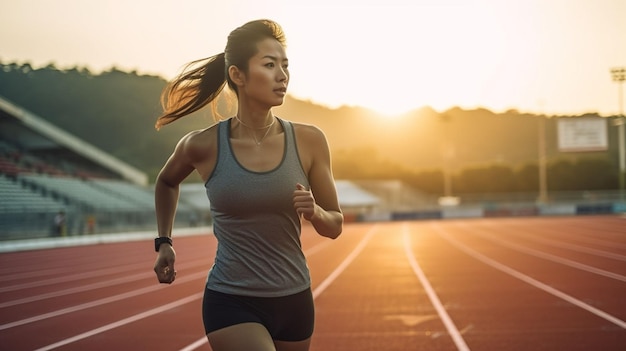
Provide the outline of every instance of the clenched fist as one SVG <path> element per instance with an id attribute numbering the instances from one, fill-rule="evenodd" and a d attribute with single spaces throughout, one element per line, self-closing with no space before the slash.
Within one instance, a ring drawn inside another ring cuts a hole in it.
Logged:
<path id="1" fill-rule="evenodd" d="M 160 247 L 156 261 L 154 266 L 154 270 L 160 283 L 171 284 L 175 279 L 176 275 L 176 271 L 174 268 L 174 264 L 176 256 L 175 252 L 172 246 L 165 244 Z"/>
<path id="2" fill-rule="evenodd" d="M 296 184 L 296 189 L 293 194 L 294 207 L 298 215 L 299 216 L 303 216 L 306 220 L 310 221 L 313 216 L 315 212 L 315 200 L 311 191 L 306 189 L 301 183 Z"/>

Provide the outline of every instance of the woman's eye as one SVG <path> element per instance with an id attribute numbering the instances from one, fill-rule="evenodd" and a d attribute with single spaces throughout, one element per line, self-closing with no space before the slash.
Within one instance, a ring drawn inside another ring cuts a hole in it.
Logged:
<path id="1" fill-rule="evenodd" d="M 274 63 L 272 62 L 268 63 L 265 65 L 265 66 L 269 68 L 274 68 Z"/>

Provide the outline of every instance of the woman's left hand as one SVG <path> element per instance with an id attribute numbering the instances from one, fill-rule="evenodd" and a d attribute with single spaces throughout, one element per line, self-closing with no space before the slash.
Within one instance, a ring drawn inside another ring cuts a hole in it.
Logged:
<path id="1" fill-rule="evenodd" d="M 306 189 L 301 183 L 296 184 L 296 189 L 293 194 L 294 207 L 298 215 L 299 216 L 303 216 L 306 220 L 311 221 L 315 213 L 315 209 L 316 205 L 315 200 L 311 191 Z"/>

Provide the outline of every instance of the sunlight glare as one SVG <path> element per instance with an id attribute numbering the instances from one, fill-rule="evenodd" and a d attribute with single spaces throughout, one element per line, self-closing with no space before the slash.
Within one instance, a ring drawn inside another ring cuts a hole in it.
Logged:
<path id="1" fill-rule="evenodd" d="M 291 90 L 302 96 L 313 96 L 331 106 L 358 105 L 371 109 L 389 118 L 426 106 L 436 109 L 446 109 L 455 105 L 470 104 L 485 95 L 495 99 L 500 81 L 492 81 L 493 86 L 479 86 L 485 77 L 499 75 L 502 67 L 513 51 L 520 49 L 507 42 L 507 36 L 516 33 L 499 31 L 495 28 L 509 28 L 511 19 L 497 16 L 488 8 L 451 1 L 438 3 L 433 1 L 402 2 L 402 6 L 383 9 L 377 6 L 360 6 L 358 16 L 354 16 L 350 7 L 340 6 L 329 13 L 323 9 L 311 9 L 311 24 L 297 27 L 310 29 L 292 32 L 288 48 L 293 59 Z M 313 19 L 317 18 L 316 11 L 330 23 L 340 23 L 351 17 L 350 26 L 359 30 L 338 33 L 332 30 L 333 26 L 316 26 Z M 287 30 L 294 25 L 287 20 Z"/>
<path id="2" fill-rule="evenodd" d="M 609 68 L 626 64 L 626 48 L 614 42 L 625 30 L 626 0 L 581 1 L 574 6 L 565 1 L 525 0 L 320 0 L 313 2 L 231 0 L 217 7 L 211 2 L 200 0 L 156 3 L 150 0 L 90 2 L 79 0 L 58 0 L 54 2 L 23 0 L 8 2 L 0 13 L 0 40 L 3 44 L 2 62 L 28 62 L 34 66 L 45 66 L 53 62 L 59 68 L 86 67 L 94 74 L 114 67 L 123 70 L 159 75 L 167 79 L 173 78 L 187 62 L 223 52 L 229 32 L 250 19 L 272 18 L 284 27 L 292 76 L 289 93 L 306 100 L 316 101 L 328 106 L 361 106 L 391 117 L 426 106 L 441 111 L 457 106 L 463 108 L 485 107 L 495 112 L 513 108 L 528 112 L 535 110 L 539 100 L 544 101 L 541 112 L 562 114 L 596 112 L 607 115 L 617 112 L 617 86 L 610 80 Z"/>

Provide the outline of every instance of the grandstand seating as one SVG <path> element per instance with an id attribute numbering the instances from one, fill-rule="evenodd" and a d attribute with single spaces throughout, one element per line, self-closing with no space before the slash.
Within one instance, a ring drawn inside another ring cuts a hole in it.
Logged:
<path id="1" fill-rule="evenodd" d="M 76 235 L 133 230 L 155 230 L 156 220 L 154 208 L 154 190 L 147 185 L 147 175 L 139 170 L 50 124 L 43 119 L 0 98 L 0 162 L 0 241 L 18 238 L 35 238 L 53 235 L 53 218 L 60 210 L 66 213 L 66 235 Z M 181 196 L 177 209 L 176 217 L 183 226 L 193 218 L 204 218 L 205 209 L 188 202 Z"/>
<path id="2" fill-rule="evenodd" d="M 142 192 L 138 189 L 134 189 L 132 194 L 128 194 L 128 190 L 133 187 L 130 183 L 126 186 L 119 183 L 100 181 L 101 188 L 97 187 L 94 181 L 87 181 L 76 178 L 33 174 L 26 174 L 18 176 L 21 180 L 66 197 L 72 202 L 76 202 L 94 209 L 106 210 L 131 211 L 140 212 L 153 209 L 153 200 L 149 203 L 145 200 L 149 195 L 147 191 Z M 133 194 L 141 194 L 138 200 Z M 123 195 L 126 191 L 127 195 Z"/>
<path id="3" fill-rule="evenodd" d="M 108 179 L 101 174 L 90 169 L 83 168 L 63 158 L 48 163 L 45 159 L 23 151 L 18 147 L 4 140 L 0 140 L 0 175 L 3 175 L 0 191 L 3 199 L 0 213 L 20 209 L 27 209 L 32 212 L 55 212 L 65 205 L 75 206 L 102 211 L 152 212 L 154 208 L 154 196 L 152 190 L 145 187 L 117 179 Z M 189 207 L 183 203 L 180 208 L 183 212 Z"/>
<path id="4" fill-rule="evenodd" d="M 130 202 L 143 209 L 149 209 L 151 212 L 154 208 L 154 194 L 153 190 L 124 181 L 113 179 L 99 179 L 96 178 L 88 180 L 88 183 L 97 188 L 102 189 Z M 193 209 L 182 198 L 177 207 L 177 211 L 187 211 Z"/>
<path id="5" fill-rule="evenodd" d="M 15 150 L 2 143 L 0 147 L 0 220 L 0 240 L 5 240 L 9 238 L 40 237 L 49 235 L 53 216 L 61 210 L 66 211 L 70 225 L 67 230 L 69 235 L 83 234 L 87 232 L 87 218 L 96 218 L 98 229 L 112 232 L 134 228 L 138 229 L 153 228 L 155 222 L 154 213 L 154 193 L 152 188 L 135 184 L 119 179 L 105 178 L 102 174 L 86 169 L 75 168 L 81 173 L 60 171 L 69 168 L 67 164 L 72 161 L 62 159 L 48 165 L 42 159 L 27 153 Z M 204 209 L 188 203 L 181 197 L 177 210 L 177 221 L 185 225 L 190 218 L 199 218 Z"/>
<path id="6" fill-rule="evenodd" d="M 0 213 L 18 213 L 28 211 L 32 212 L 49 213 L 56 212 L 65 206 L 64 202 L 56 200 L 51 197 L 46 197 L 41 194 L 24 187 L 18 182 L 0 174 L 0 194 L 2 194 L 2 200 L 0 203 Z"/>
<path id="7" fill-rule="evenodd" d="M 154 193 L 148 189 L 134 184 L 119 180 L 109 179 L 98 179 L 94 178 L 89 181 L 93 186 L 116 195 L 117 197 L 125 199 L 132 203 L 134 203 L 143 208 L 146 208 L 152 210 L 154 207 Z"/>
<path id="8" fill-rule="evenodd" d="M 6 157 L 0 155 L 0 174 L 5 174 L 8 176 L 14 177 L 18 174 L 24 170 L 16 164 L 11 160 Z"/>

